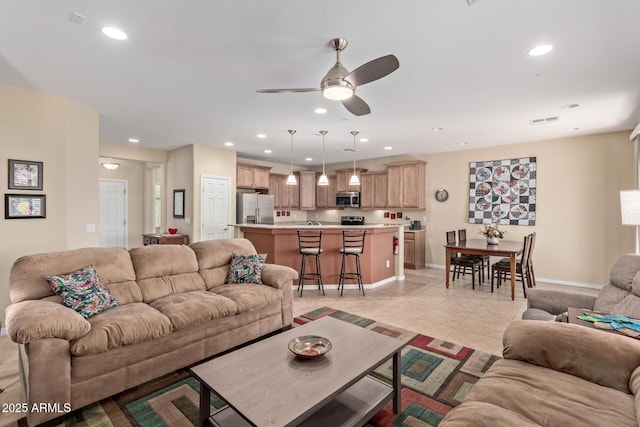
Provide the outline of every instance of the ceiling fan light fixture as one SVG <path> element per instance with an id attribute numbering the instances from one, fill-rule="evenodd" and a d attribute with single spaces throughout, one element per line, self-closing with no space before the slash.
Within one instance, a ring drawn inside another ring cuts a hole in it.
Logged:
<path id="1" fill-rule="evenodd" d="M 330 100 L 340 101 L 351 98 L 354 92 L 352 88 L 347 86 L 336 85 L 326 86 L 328 87 L 323 88 L 322 92 L 324 97 Z"/>

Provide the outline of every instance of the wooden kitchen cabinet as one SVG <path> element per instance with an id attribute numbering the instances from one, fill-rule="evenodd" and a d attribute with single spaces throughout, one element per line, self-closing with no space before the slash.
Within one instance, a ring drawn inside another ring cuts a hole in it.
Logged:
<path id="1" fill-rule="evenodd" d="M 337 191 L 361 191 L 361 186 L 350 186 L 349 183 L 350 179 L 353 174 L 353 169 L 346 169 L 344 170 L 336 170 L 337 184 Z M 355 169 L 356 175 L 360 178 L 362 173 L 367 171 L 367 169 L 357 168 Z"/>
<path id="2" fill-rule="evenodd" d="M 393 163 L 387 165 L 387 207 L 391 208 L 414 209 L 425 209 L 426 166 L 426 162 L 422 161 L 406 162 Z"/>
<path id="3" fill-rule="evenodd" d="M 413 231 L 404 231 L 404 267 L 410 269 L 420 269 L 425 267 L 425 254 L 426 230 L 417 230 Z"/>
<path id="4" fill-rule="evenodd" d="M 316 209 L 316 180 L 318 176 L 318 173 L 314 171 L 299 171 L 299 187 L 300 201 L 299 205 L 301 210 L 311 210 Z"/>
<path id="5" fill-rule="evenodd" d="M 337 180 L 337 175 L 327 175 L 329 185 L 325 186 L 321 186 L 316 184 L 316 207 L 319 208 L 329 209 L 333 209 L 337 208 L 336 202 Z"/>
<path id="6" fill-rule="evenodd" d="M 365 209 L 370 208 L 382 209 L 387 207 L 387 179 L 388 181 L 387 172 L 368 172 L 360 174 L 361 188 L 361 208 Z"/>
<path id="7" fill-rule="evenodd" d="M 300 205 L 299 189 L 299 177 L 297 173 L 295 174 L 298 185 L 287 185 L 286 182 L 289 175 L 270 174 L 269 193 L 270 194 L 274 195 L 274 209 L 299 209 Z"/>
<path id="8" fill-rule="evenodd" d="M 260 189 L 268 190 L 270 182 L 270 167 L 242 164 L 237 164 L 236 186 L 237 188 Z"/>

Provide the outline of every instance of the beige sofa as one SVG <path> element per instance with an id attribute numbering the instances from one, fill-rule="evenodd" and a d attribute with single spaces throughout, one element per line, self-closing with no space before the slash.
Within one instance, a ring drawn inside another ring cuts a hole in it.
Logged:
<path id="1" fill-rule="evenodd" d="M 264 285 L 244 284 L 225 284 L 232 253 L 255 254 L 255 247 L 246 239 L 229 239 L 194 243 L 189 246 L 157 245 L 134 248 L 88 248 L 22 257 L 14 263 L 10 276 L 10 296 L 12 303 L 6 310 L 7 331 L 13 341 L 19 343 L 20 374 L 28 405 L 44 403 L 59 403 L 57 412 L 28 412 L 27 420 L 31 426 L 62 415 L 69 407 L 74 410 L 266 334 L 288 327 L 292 322 L 292 283 L 299 274 L 289 267 L 266 264 L 262 274 Z M 93 264 L 101 280 L 110 290 L 119 305 L 87 319 L 61 304 L 61 299 L 53 293 L 43 276 L 68 273 Z"/>
<path id="2" fill-rule="evenodd" d="M 617 426 L 638 426 L 637 414 L 640 409 L 640 341 L 625 336 L 573 324 L 530 320 L 519 320 L 509 325 L 504 334 L 504 359 L 498 360 L 471 389 L 464 402 L 449 412 L 440 425 L 444 427 L 469 426 Z"/>

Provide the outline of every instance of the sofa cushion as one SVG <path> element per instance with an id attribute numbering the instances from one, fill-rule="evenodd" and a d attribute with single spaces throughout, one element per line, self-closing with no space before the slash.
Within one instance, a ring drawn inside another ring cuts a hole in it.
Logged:
<path id="1" fill-rule="evenodd" d="M 239 313 L 249 311 L 275 303 L 283 299 L 283 291 L 269 286 L 263 286 L 255 284 L 228 284 L 215 290 L 216 294 L 223 296 L 237 303 Z"/>
<path id="2" fill-rule="evenodd" d="M 191 292 L 179 293 L 160 298 L 150 303 L 151 306 L 169 318 L 175 330 L 179 330 L 206 321 L 233 315 L 238 312 L 238 304 L 226 297 L 205 291 L 195 291 Z"/>
<path id="3" fill-rule="evenodd" d="M 537 308 L 528 308 L 522 315 L 522 320 L 535 320 L 552 321 L 556 321 L 556 315 L 550 313 L 544 310 Z"/>
<path id="4" fill-rule="evenodd" d="M 595 301 L 593 309 L 596 311 L 607 313 L 612 313 L 614 306 L 625 298 L 629 293 L 628 291 L 622 289 L 612 285 L 605 285 L 600 291 Z"/>
<path id="5" fill-rule="evenodd" d="M 450 411 L 439 425 L 449 427 L 467 427 L 469 426 L 480 427 L 511 426 L 524 427 L 540 426 L 517 413 L 486 402 L 468 401 L 463 404 Z M 426 426 L 426 424 L 418 423 L 415 425 Z"/>
<path id="6" fill-rule="evenodd" d="M 247 255 L 255 255 L 256 251 L 253 245 L 249 240 L 240 238 L 232 239 L 210 240 L 194 242 L 190 246 L 196 254 L 200 273 L 205 281 L 206 288 L 209 290 L 218 286 L 224 285 L 229 271 L 232 253 Z"/>
<path id="7" fill-rule="evenodd" d="M 50 275 L 59 275 L 80 269 L 90 264 L 94 266 L 104 285 L 110 289 L 120 305 L 130 302 L 142 302 L 141 294 L 134 281 L 136 277 L 129 253 L 125 248 L 100 248 L 94 247 L 24 256 L 15 261 L 12 267 L 10 275 L 10 297 L 12 302 L 43 298 L 55 294 L 43 276 Z M 124 289 L 116 291 L 116 287 Z"/>
<path id="8" fill-rule="evenodd" d="M 7 331 L 13 341 L 17 343 L 24 344 L 44 338 L 58 338 L 66 340 L 72 340 L 83 336 L 91 330 L 91 324 L 79 314 L 59 303 L 39 300 L 28 300 L 9 305 L 6 310 L 6 321 Z"/>
<path id="9" fill-rule="evenodd" d="M 634 396 L 615 389 L 599 385 L 572 375 L 520 361 L 503 359 L 497 361 L 470 390 L 462 406 L 469 402 L 482 401 L 517 413 L 534 423 L 542 425 L 567 426 L 636 426 Z M 491 416 L 491 412 L 487 414 L 478 414 L 478 418 L 485 416 Z"/>
<path id="10" fill-rule="evenodd" d="M 632 294 L 629 294 L 614 306 L 612 310 L 613 314 L 621 315 L 640 319 L 640 297 Z"/>
<path id="11" fill-rule="evenodd" d="M 56 294 L 60 295 L 65 306 L 79 313 L 83 318 L 87 319 L 107 309 L 117 306 L 117 302 L 111 295 L 108 289 L 104 287 L 93 266 L 91 265 L 70 273 L 58 276 L 45 276 L 45 278 Z"/>
<path id="12" fill-rule="evenodd" d="M 195 253 L 188 246 L 180 245 L 149 245 L 130 249 L 131 258 L 136 274 L 136 280 L 141 289 L 144 302 L 148 303 L 162 297 L 176 293 L 205 290 L 204 280 L 198 273 L 198 264 Z"/>
<path id="13" fill-rule="evenodd" d="M 157 310 L 143 303 L 134 303 L 124 306 L 118 306 L 93 317 L 88 320 L 92 327 L 88 334 L 71 342 L 71 353 L 76 356 L 106 352 L 111 349 L 150 340 L 167 335 L 173 330 L 172 325 L 168 318 Z"/>
<path id="14" fill-rule="evenodd" d="M 267 256 L 267 254 L 246 255 L 234 253 L 232 255 L 230 266 L 230 270 L 226 280 L 227 283 L 244 283 L 263 284 L 261 279 L 262 273 Z"/>
<path id="15" fill-rule="evenodd" d="M 609 280 L 610 284 L 626 291 L 631 291 L 634 278 L 640 270 L 640 256 L 630 254 L 619 257 L 612 267 L 610 273 L 610 278 Z"/>

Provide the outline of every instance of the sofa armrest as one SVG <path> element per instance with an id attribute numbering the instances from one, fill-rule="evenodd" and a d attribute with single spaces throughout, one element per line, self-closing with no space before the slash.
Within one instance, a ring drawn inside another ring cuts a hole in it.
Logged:
<path id="1" fill-rule="evenodd" d="M 91 324 L 78 313 L 73 310 L 55 302 L 38 300 L 28 300 L 9 305 L 6 310 L 6 324 L 8 334 L 15 343 L 26 344 L 33 341 L 46 338 L 58 338 L 70 341 L 86 335 L 91 330 Z"/>
<path id="2" fill-rule="evenodd" d="M 557 315 L 566 312 L 569 307 L 589 309 L 593 309 L 597 297 L 592 295 L 545 289 L 527 289 L 527 302 L 528 308 L 535 308 L 540 309 L 552 314 Z"/>
<path id="3" fill-rule="evenodd" d="M 293 280 L 298 279 L 298 272 L 290 267 L 273 264 L 265 264 L 262 273 L 262 282 L 265 284 L 273 287 L 279 289 L 291 288 Z"/>
<path id="4" fill-rule="evenodd" d="M 512 359 L 571 374 L 600 385 L 617 389 L 625 393 L 630 393 L 629 385 L 632 373 L 640 364 L 640 342 L 630 337 L 579 325 L 555 322 L 543 322 L 532 320 L 519 320 L 511 323 L 505 331 L 503 339 L 503 355 L 505 359 Z"/>

